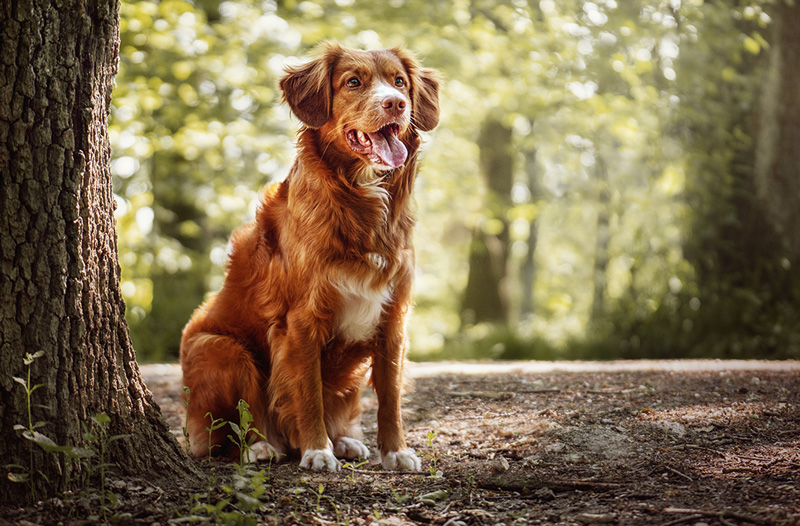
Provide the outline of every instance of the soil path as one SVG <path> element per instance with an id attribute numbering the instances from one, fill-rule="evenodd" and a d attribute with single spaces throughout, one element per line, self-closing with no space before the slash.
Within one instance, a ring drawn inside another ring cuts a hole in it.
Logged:
<path id="1" fill-rule="evenodd" d="M 416 386 L 407 396 L 405 407 L 409 444 L 425 457 L 423 474 L 395 474 L 381 471 L 374 454 L 371 462 L 335 475 L 301 471 L 293 459 L 268 468 L 268 487 L 255 511 L 234 508 L 260 524 L 442 524 L 446 526 L 510 524 L 737 525 L 800 525 L 800 362 L 724 361 L 691 361 L 450 363 L 410 364 L 408 371 Z M 183 417 L 180 368 L 175 365 L 144 365 L 142 373 L 174 432 L 179 435 Z M 376 399 L 369 393 L 363 399 L 366 443 L 374 447 Z M 224 487 L 207 490 L 208 501 L 226 496 Z M 163 521 L 166 508 L 148 517 L 154 522 Z"/>

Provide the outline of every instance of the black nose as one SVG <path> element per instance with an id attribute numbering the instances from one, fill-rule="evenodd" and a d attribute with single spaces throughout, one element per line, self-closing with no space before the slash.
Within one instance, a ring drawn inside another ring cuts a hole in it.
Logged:
<path id="1" fill-rule="evenodd" d="M 392 116 L 397 117 L 403 114 L 406 106 L 406 102 L 404 98 L 399 96 L 393 95 L 389 95 L 382 100 L 382 106 L 387 113 Z"/>

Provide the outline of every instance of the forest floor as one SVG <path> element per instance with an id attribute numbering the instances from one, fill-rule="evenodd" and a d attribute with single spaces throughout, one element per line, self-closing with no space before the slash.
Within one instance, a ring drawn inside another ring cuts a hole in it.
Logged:
<path id="1" fill-rule="evenodd" d="M 233 524 L 406 525 L 429 524 L 449 526 L 513 524 L 585 525 L 590 524 L 649 525 L 800 525 L 800 362 L 649 361 L 594 363 L 413 364 L 408 368 L 415 384 L 404 405 L 408 442 L 423 458 L 423 473 L 398 473 L 383 471 L 374 452 L 369 462 L 331 474 L 301 470 L 295 458 L 243 472 L 231 464 L 198 462 L 211 477 L 212 482 L 193 488 L 167 489 L 136 479 L 110 480 L 117 501 L 108 518 L 124 524 Z M 179 435 L 183 420 L 180 368 L 173 365 L 142 366 L 144 378 L 172 429 Z M 0 517 L 0 524 L 85 524 L 97 522 L 66 508 L 75 504 L 47 502 Z M 370 392 L 363 397 L 365 444 L 375 447 L 377 401 Z"/>

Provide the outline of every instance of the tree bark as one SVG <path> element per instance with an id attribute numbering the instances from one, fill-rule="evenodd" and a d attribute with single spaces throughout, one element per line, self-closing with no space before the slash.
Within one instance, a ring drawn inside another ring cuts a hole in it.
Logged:
<path id="1" fill-rule="evenodd" d="M 173 437 L 142 380 L 128 333 L 121 293 L 107 129 L 110 99 L 118 60 L 119 3 L 115 0 L 89 0 L 82 2 L 39 0 L 3 2 L 0 8 L 0 176 L 0 382 L 0 454 L 6 463 L 28 464 L 29 444 L 13 426 L 27 423 L 27 407 L 24 391 L 11 377 L 26 377 L 23 355 L 43 350 L 44 356 L 31 364 L 32 383 L 45 386 L 33 394 L 33 420 L 48 423 L 40 431 L 61 445 L 84 445 L 81 426 L 100 411 L 111 417 L 108 433 L 128 435 L 111 447 L 108 458 L 124 472 L 175 477 L 195 472 Z M 55 453 L 45 454 L 36 447 L 34 465 L 49 478 L 49 485 L 39 476 L 39 495 L 84 486 L 87 470 Z M 2 477 L 0 500 L 18 498 L 26 489 Z"/>
<path id="2" fill-rule="evenodd" d="M 800 263 L 800 231 L 797 227 L 800 223 L 800 135 L 800 99 L 797 95 L 797 89 L 800 84 L 800 42 L 800 8 L 782 0 L 772 4 L 772 40 L 769 52 L 769 66 L 762 90 L 761 105 L 761 119 L 757 144 L 755 174 L 757 192 L 768 217 L 781 237 L 791 260 L 795 263 Z"/>

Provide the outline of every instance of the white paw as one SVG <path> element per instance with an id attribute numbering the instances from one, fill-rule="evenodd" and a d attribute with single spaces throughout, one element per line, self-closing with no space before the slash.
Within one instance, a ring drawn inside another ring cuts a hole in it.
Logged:
<path id="1" fill-rule="evenodd" d="M 369 458 L 370 454 L 369 448 L 360 441 L 356 439 L 347 437 L 341 437 L 336 440 L 334 450 L 336 457 L 351 460 L 357 458 L 361 458 L 365 460 Z"/>
<path id="2" fill-rule="evenodd" d="M 416 455 L 413 449 L 404 449 L 406 450 L 389 452 L 381 457 L 381 461 L 384 468 L 389 470 L 408 471 L 421 471 L 421 460 Z"/>
<path id="3" fill-rule="evenodd" d="M 326 470 L 333 472 L 339 471 L 340 466 L 331 449 L 327 448 L 325 449 L 312 449 L 306 450 L 303 454 L 299 465 L 303 468 L 310 469 L 317 471 Z"/>
<path id="4" fill-rule="evenodd" d="M 259 441 L 252 444 L 249 450 L 244 451 L 244 459 L 245 463 L 254 463 L 261 460 L 268 460 L 272 459 L 272 462 L 278 462 L 284 454 L 266 441 Z"/>

